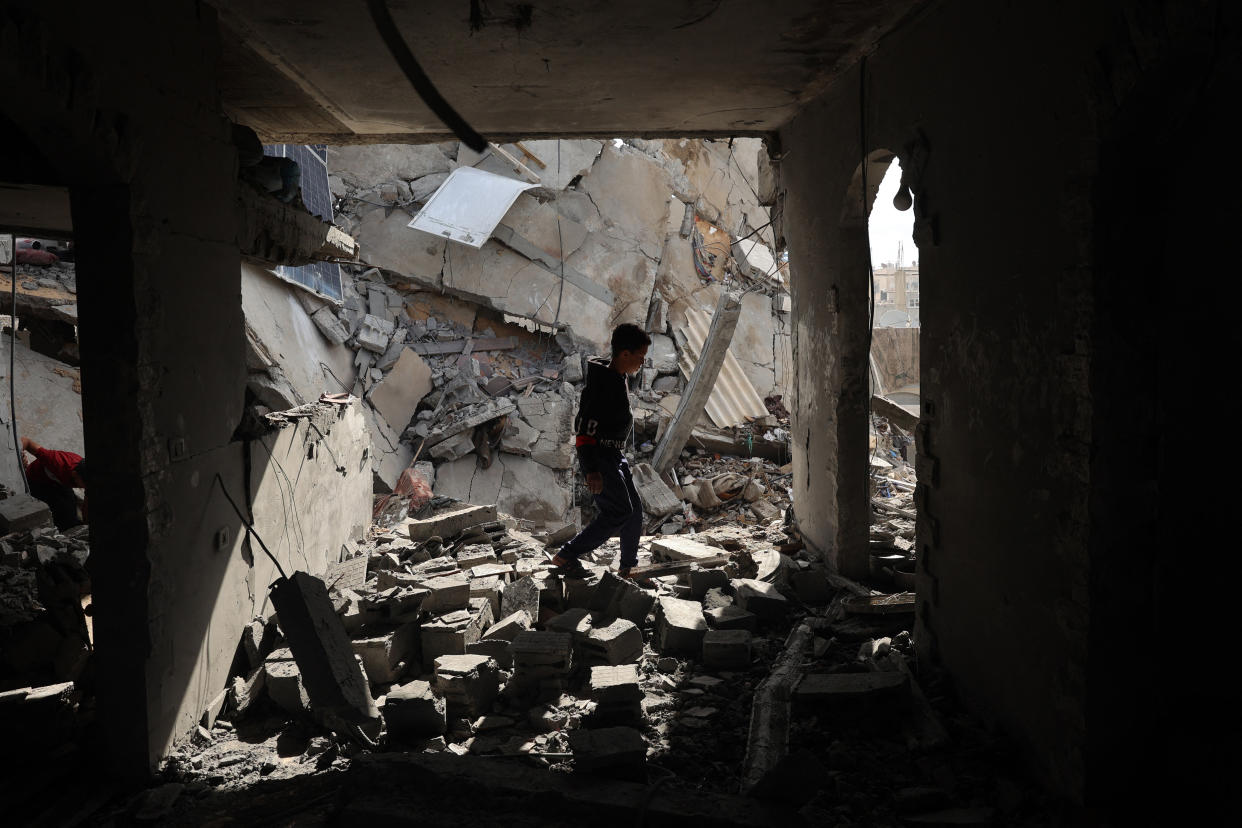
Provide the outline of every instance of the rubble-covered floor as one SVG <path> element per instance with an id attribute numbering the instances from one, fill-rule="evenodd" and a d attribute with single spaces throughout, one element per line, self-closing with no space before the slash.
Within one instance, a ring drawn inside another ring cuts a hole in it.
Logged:
<path id="1" fill-rule="evenodd" d="M 592 632 L 619 624 L 611 615 L 570 605 L 591 603 L 608 577 L 632 595 L 637 587 L 605 573 L 615 540 L 601 550 L 590 579 L 576 584 L 547 573 L 542 544 L 503 516 L 477 511 L 448 527 L 483 519 L 452 537 L 412 540 L 411 521 L 376 533 L 363 553 L 369 578 L 333 592 L 365 666 L 376 662 L 364 643 L 394 624 L 359 625 L 358 612 L 409 612 L 408 591 L 423 591 L 421 606 L 431 606 L 448 584 L 413 585 L 429 565 L 470 564 L 486 545 L 498 562 L 458 570 L 464 585 L 496 576 L 476 567 L 512 567 L 515 580 L 537 584 L 540 604 L 535 632 L 570 631 L 577 665 L 544 684 L 560 686 L 560 693 L 507 692 L 523 665 L 495 671 L 499 693 L 484 693 L 484 704 L 462 716 L 440 669 L 411 666 L 392 681 L 371 682 L 388 720 L 387 746 L 376 754 L 318 725 L 309 711 L 290 711 L 287 694 L 245 696 L 241 677 L 220 716 L 166 759 L 159 784 L 136 796 L 115 800 L 95 814 L 96 824 L 130 824 L 135 820 L 172 825 L 233 824 L 351 824 L 358 815 L 386 814 L 397 823 L 578 824 L 598 797 L 596 822 L 629 819 L 592 787 L 601 779 L 656 792 L 657 811 L 689 806 L 661 798 L 681 794 L 736 803 L 745 766 L 755 692 L 800 625 L 814 632 L 794 660 L 801 677 L 793 693 L 789 751 L 798 772 L 782 774 L 786 789 L 777 791 L 777 812 L 831 825 L 968 824 L 1048 825 L 1051 806 L 1024 777 L 1016 759 L 987 730 L 955 708 L 936 676 L 912 676 L 912 602 L 875 611 L 854 584 L 826 576 L 799 548 L 796 529 L 778 521 L 752 527 L 716 526 L 691 537 L 644 537 L 641 565 L 665 564 L 683 570 L 655 580 L 650 614 L 642 611 L 640 649 L 592 649 Z M 641 754 L 613 755 L 593 772 L 574 734 L 614 727 L 621 721 L 641 735 Z M 434 735 L 387 700 L 420 682 L 424 710 L 435 710 L 443 690 L 451 693 L 442 735 Z M 512 790 L 519 767 L 537 768 L 587 792 L 580 796 Z M 590 666 L 633 665 L 639 689 L 614 698 L 602 693 Z M 732 624 L 752 628 L 742 652 L 703 649 L 706 632 Z M 278 654 L 278 632 L 253 629 L 246 640 Z M 461 778 L 435 764 L 408 769 L 405 757 L 462 763 Z M 261 650 L 250 674 L 284 675 Z M 416 611 L 424 628 L 462 610 Z M 824 676 L 862 681 L 842 691 L 816 683 Z M 676 616 L 688 603 L 709 625 Z M 462 513 L 461 504 L 440 504 L 438 517 Z M 487 597 L 467 605 L 491 618 Z M 412 564 L 431 549 L 442 554 Z M 411 783 L 389 786 L 392 774 Z"/>

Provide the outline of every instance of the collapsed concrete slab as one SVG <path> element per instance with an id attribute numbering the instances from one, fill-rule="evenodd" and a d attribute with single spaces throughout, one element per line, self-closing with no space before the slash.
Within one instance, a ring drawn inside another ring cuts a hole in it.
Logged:
<path id="1" fill-rule="evenodd" d="M 420 400 L 432 391 L 431 369 L 423 359 L 411 349 L 406 348 L 401 353 L 389 373 L 368 393 L 368 401 L 395 431 L 402 431 L 410 421 Z"/>

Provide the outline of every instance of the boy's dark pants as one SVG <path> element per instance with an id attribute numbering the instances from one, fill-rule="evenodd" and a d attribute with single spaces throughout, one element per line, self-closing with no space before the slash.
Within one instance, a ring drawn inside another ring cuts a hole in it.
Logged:
<path id="1" fill-rule="evenodd" d="M 596 518 L 558 552 L 562 558 L 574 559 L 597 548 L 612 536 L 620 536 L 620 564 L 623 568 L 636 566 L 639 541 L 643 527 L 643 508 L 635 488 L 628 463 L 619 451 L 600 450 L 600 470 L 603 480 L 603 489 L 593 497 L 598 512 Z"/>

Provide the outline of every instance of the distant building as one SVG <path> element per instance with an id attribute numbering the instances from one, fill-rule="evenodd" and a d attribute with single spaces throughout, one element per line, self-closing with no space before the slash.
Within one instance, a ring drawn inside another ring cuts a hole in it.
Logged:
<path id="1" fill-rule="evenodd" d="M 920 297 L 919 268 L 917 263 L 907 266 L 886 263 L 874 268 L 875 327 L 920 327 Z"/>

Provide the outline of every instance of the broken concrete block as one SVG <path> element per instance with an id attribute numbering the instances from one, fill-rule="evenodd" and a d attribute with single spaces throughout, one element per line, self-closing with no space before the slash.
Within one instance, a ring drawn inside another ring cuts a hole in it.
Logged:
<path id="1" fill-rule="evenodd" d="M 573 383 L 577 383 L 582 382 L 585 378 L 582 355 L 578 353 L 572 353 L 565 356 L 561 363 L 560 376 L 564 382 Z"/>
<path id="2" fill-rule="evenodd" d="M 368 679 L 373 683 L 382 684 L 391 683 L 401 676 L 409 667 L 420 663 L 420 629 L 417 623 L 405 623 L 395 631 L 385 635 L 353 640 L 352 644 L 354 651 L 362 660 Z"/>
<path id="3" fill-rule="evenodd" d="M 635 487 L 646 513 L 653 516 L 662 517 L 682 510 L 682 502 L 672 491 L 648 463 L 636 463 L 632 468 L 632 475 Z"/>
<path id="4" fill-rule="evenodd" d="M 750 667 L 751 659 L 751 633 L 744 630 L 727 630 L 713 629 L 704 634 L 702 656 L 704 665 L 710 669 L 733 670 L 744 670 Z"/>
<path id="5" fill-rule="evenodd" d="M 459 567 L 464 571 L 488 563 L 496 563 L 497 559 L 490 543 L 469 544 L 462 547 L 456 554 L 455 559 Z"/>
<path id="6" fill-rule="evenodd" d="M 446 699 L 449 717 L 463 716 L 472 719 L 482 715 L 489 710 L 499 690 L 499 671 L 496 662 L 486 656 L 462 654 L 441 656 L 435 659 L 434 665 L 436 689 Z"/>
<path id="7" fill-rule="evenodd" d="M 422 661 L 424 669 L 430 669 L 434 663 L 436 658 L 443 655 L 465 655 L 467 645 L 478 640 L 478 632 L 472 625 L 474 617 L 470 611 L 464 609 L 448 613 L 422 625 L 420 631 L 421 639 Z"/>
<path id="8" fill-rule="evenodd" d="M 596 709 L 590 718 L 588 726 L 595 727 L 640 722 L 642 715 L 642 704 L 644 693 L 640 686 L 637 666 L 632 664 L 615 666 L 596 666 L 591 668 L 586 688 L 591 698 L 596 704 Z"/>
<path id="9" fill-rule="evenodd" d="M 665 536 L 651 539 L 651 549 L 653 560 L 671 562 L 700 560 L 718 557 L 726 553 L 722 549 L 696 541 L 684 536 Z"/>
<path id="10" fill-rule="evenodd" d="M 510 416 L 504 433 L 501 439 L 500 450 L 507 453 L 529 457 L 540 436 L 540 432 L 525 422 L 522 418 L 515 416 Z"/>
<path id="11" fill-rule="evenodd" d="M 501 605 L 501 615 L 507 617 L 520 610 L 526 612 L 532 620 L 538 619 L 540 604 L 540 587 L 533 577 L 528 575 L 506 586 L 502 594 Z"/>
<path id="12" fill-rule="evenodd" d="M 575 769 L 589 773 L 605 771 L 610 775 L 633 779 L 644 775 L 647 745 L 640 733 L 631 727 L 619 726 L 599 729 L 576 729 L 568 732 L 569 745 L 574 755 Z"/>
<path id="13" fill-rule="evenodd" d="M 751 632 L 756 631 L 758 618 L 755 614 L 746 611 L 734 606 L 729 605 L 705 610 L 704 614 L 712 628 L 719 630 L 745 630 Z"/>
<path id="14" fill-rule="evenodd" d="M 323 581 L 304 572 L 295 572 L 292 576 L 277 580 L 269 592 L 282 631 L 296 660 L 307 694 L 318 711 L 333 711 L 352 721 L 376 721 L 379 713 L 371 696 L 367 680 L 356 658 L 343 624 L 329 598 Z"/>
<path id="15" fill-rule="evenodd" d="M 679 371 L 677 348 L 672 338 L 659 332 L 650 334 L 652 340 L 647 357 L 652 366 L 660 374 L 673 374 Z"/>
<path id="16" fill-rule="evenodd" d="M 503 618 L 484 631 L 483 639 L 497 639 L 512 643 L 521 632 L 531 629 L 534 621 L 526 610 L 518 610 Z"/>
<path id="17" fill-rule="evenodd" d="M 695 599 L 701 600 L 707 593 L 709 589 L 726 587 L 730 584 L 727 573 L 720 569 L 695 569 L 688 573 L 690 593 Z"/>
<path id="18" fill-rule="evenodd" d="M 542 690 L 553 690 L 557 695 L 564 685 L 564 681 L 573 668 L 573 638 L 570 634 L 542 631 L 522 631 L 509 646 L 513 659 L 513 672 L 507 688 L 519 693 L 527 693 Z"/>
<path id="19" fill-rule="evenodd" d="M 383 713 L 390 733 L 397 737 L 416 736 L 427 737 L 441 735 L 445 732 L 447 723 L 445 699 L 435 696 L 428 681 L 413 681 L 406 684 L 391 688 L 386 697 Z"/>
<path id="20" fill-rule="evenodd" d="M 752 579 L 736 579 L 731 581 L 737 606 L 764 619 L 782 619 L 789 610 L 789 602 L 772 584 Z"/>
<path id="21" fill-rule="evenodd" d="M 427 362 L 413 350 L 406 348 L 383 380 L 373 387 L 368 396 L 370 403 L 394 430 L 402 432 L 413 417 L 419 401 L 432 391 L 431 369 Z"/>
<path id="22" fill-rule="evenodd" d="M 308 709 L 310 701 L 302 683 L 298 667 L 290 648 L 281 648 L 272 652 L 264 662 L 265 684 L 269 698 L 281 708 L 291 715 L 300 715 Z"/>
<path id="23" fill-rule="evenodd" d="M 680 653 L 696 655 L 701 651 L 702 641 L 707 628 L 701 605 L 697 602 L 669 597 L 660 597 L 657 602 L 655 637 L 656 648 L 662 653 Z"/>
<path id="24" fill-rule="evenodd" d="M 480 578 L 473 578 L 470 582 L 470 599 L 483 598 L 488 602 L 493 620 L 500 617 L 501 599 L 503 592 L 503 581 L 498 577 L 484 577 Z M 483 569 L 483 567 L 476 567 L 475 569 Z"/>
<path id="25" fill-rule="evenodd" d="M 51 511 L 45 503 L 27 494 L 17 494 L 0 501 L 0 533 L 6 534 L 23 531 L 51 524 Z"/>
<path id="26" fill-rule="evenodd" d="M 344 343 L 349 337 L 349 331 L 341 321 L 332 307 L 326 305 L 311 313 L 310 317 L 320 332 L 328 341 L 338 345 Z"/>
<path id="27" fill-rule="evenodd" d="M 636 662 L 641 658 L 643 650 L 643 640 L 641 632 L 634 623 L 623 618 L 617 618 L 606 624 L 600 625 L 593 623 L 585 638 L 581 643 L 579 648 L 585 663 L 592 664 L 618 665 Z"/>
<path id="28" fill-rule="evenodd" d="M 408 520 L 405 526 L 411 541 L 423 541 L 435 536 L 448 539 L 455 537 L 467 528 L 483 523 L 494 522 L 497 517 L 496 505 L 483 505 L 481 506 L 469 506 L 421 520 Z"/>
<path id="29" fill-rule="evenodd" d="M 643 625 L 655 602 L 655 595 L 642 589 L 628 579 L 623 579 L 611 572 L 605 572 L 597 585 L 587 609 L 609 616 L 623 618 L 637 625 Z"/>
<path id="30" fill-rule="evenodd" d="M 385 320 L 370 314 L 365 314 L 360 321 L 359 327 L 355 335 L 360 347 L 375 354 L 382 354 L 387 348 L 392 330 L 392 323 L 385 323 Z"/>

